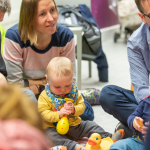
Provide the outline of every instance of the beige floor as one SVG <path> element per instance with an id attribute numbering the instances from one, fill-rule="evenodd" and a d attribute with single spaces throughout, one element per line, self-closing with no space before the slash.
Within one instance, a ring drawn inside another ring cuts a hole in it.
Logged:
<path id="1" fill-rule="evenodd" d="M 122 40 L 119 41 L 121 42 L 115 43 L 113 41 L 113 37 L 112 35 L 112 39 L 108 40 L 102 44 L 104 53 L 105 53 L 108 61 L 109 67 L 109 82 L 106 83 L 98 81 L 98 75 L 96 63 L 92 62 L 92 76 L 90 79 L 88 76 L 88 61 L 82 61 L 82 89 L 92 87 L 96 88 L 101 90 L 104 86 L 109 85 L 115 85 L 120 86 L 127 89 L 130 89 L 130 85 L 131 81 L 130 82 L 129 66 L 127 58 L 127 55 L 126 42 Z M 116 125 L 119 122 L 115 118 L 108 114 L 104 112 L 101 106 L 93 106 L 95 117 L 94 121 L 97 123 L 107 131 L 113 133 Z M 110 99 L 111 101 L 111 96 Z"/>

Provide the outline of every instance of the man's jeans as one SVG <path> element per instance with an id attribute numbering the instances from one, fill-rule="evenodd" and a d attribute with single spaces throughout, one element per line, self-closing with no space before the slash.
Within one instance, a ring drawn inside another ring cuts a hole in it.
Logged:
<path id="1" fill-rule="evenodd" d="M 100 94 L 100 103 L 105 112 L 106 112 L 112 115 L 121 122 L 125 125 L 127 125 L 127 120 L 129 116 L 133 113 L 136 108 L 138 104 L 133 94 L 133 91 L 127 90 L 117 86 L 113 85 L 108 85 L 103 88 Z"/>

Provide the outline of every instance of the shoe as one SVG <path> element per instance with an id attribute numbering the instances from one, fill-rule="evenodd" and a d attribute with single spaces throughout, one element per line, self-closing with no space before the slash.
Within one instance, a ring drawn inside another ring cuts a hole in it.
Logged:
<path id="1" fill-rule="evenodd" d="M 119 122 L 116 127 L 115 130 L 115 132 L 119 130 L 120 129 L 124 129 L 125 134 L 123 138 L 124 139 L 128 138 L 129 137 L 134 137 L 132 136 L 136 137 L 136 136 L 135 132 L 130 129 L 129 127 L 124 125 L 123 123 Z"/>
<path id="2" fill-rule="evenodd" d="M 83 90 L 80 90 L 80 93 L 84 95 L 82 96 L 84 96 L 86 101 L 87 101 L 92 105 L 100 105 L 99 99 L 100 91 L 100 90 L 93 88 L 87 88 Z"/>

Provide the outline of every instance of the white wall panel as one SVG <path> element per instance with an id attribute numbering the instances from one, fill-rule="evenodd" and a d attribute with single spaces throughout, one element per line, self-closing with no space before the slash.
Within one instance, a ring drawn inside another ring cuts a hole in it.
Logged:
<path id="1" fill-rule="evenodd" d="M 7 29 L 17 23 L 18 23 L 19 19 L 19 14 L 21 2 L 21 0 L 11 0 L 11 3 L 12 9 L 11 13 L 8 17 L 8 15 L 6 12 L 3 22 L 1 22 L 1 23 L 5 29 Z"/>

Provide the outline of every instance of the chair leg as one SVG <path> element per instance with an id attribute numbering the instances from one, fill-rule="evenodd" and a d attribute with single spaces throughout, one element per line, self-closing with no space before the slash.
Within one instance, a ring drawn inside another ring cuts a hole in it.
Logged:
<path id="1" fill-rule="evenodd" d="M 91 70 L 92 72 L 91 67 L 91 61 L 87 61 L 89 62 L 89 78 L 91 78 Z"/>

